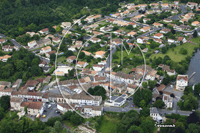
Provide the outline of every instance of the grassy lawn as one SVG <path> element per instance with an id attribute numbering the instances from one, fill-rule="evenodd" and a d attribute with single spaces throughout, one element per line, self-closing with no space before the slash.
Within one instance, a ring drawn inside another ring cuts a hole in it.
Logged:
<path id="1" fill-rule="evenodd" d="M 59 63 L 61 63 L 66 64 L 67 62 L 66 61 L 66 57 L 62 56 L 58 58 L 57 61 Z"/>
<path id="2" fill-rule="evenodd" d="M 74 129 L 78 127 L 74 125 L 68 121 L 64 120 L 66 121 L 63 121 L 67 127 L 71 128 L 69 129 Z"/>
<path id="3" fill-rule="evenodd" d="M 172 49 L 170 49 L 166 52 L 168 53 L 163 54 L 159 53 L 160 54 L 154 54 L 151 56 L 150 57 L 152 60 L 154 57 L 159 58 L 157 57 L 162 57 L 162 58 L 166 55 L 168 55 L 172 60 L 176 62 L 181 62 L 179 61 L 184 60 L 187 55 L 188 55 L 191 56 L 193 52 L 195 47 L 198 47 L 198 45 L 193 44 L 189 43 L 185 43 L 182 45 L 180 45 L 174 48 L 174 50 Z M 179 53 L 179 52 L 181 48 L 183 48 L 187 49 L 188 54 L 186 55 L 183 55 Z M 195 39 L 194 41 L 196 41 Z"/>
<path id="4" fill-rule="evenodd" d="M 123 68 L 122 71 L 123 72 L 127 74 L 131 71 L 131 68 Z"/>
<path id="5" fill-rule="evenodd" d="M 106 115 L 104 116 L 104 120 L 103 120 L 99 130 L 99 132 L 106 133 L 115 133 L 116 131 L 117 124 L 119 121 L 119 119 L 110 117 Z"/>

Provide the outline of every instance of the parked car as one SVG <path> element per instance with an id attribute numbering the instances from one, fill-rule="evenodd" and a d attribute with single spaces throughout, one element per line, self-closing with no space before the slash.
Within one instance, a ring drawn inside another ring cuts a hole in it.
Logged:
<path id="1" fill-rule="evenodd" d="M 50 105 L 49 103 L 48 108 L 51 108 L 51 104 Z"/>

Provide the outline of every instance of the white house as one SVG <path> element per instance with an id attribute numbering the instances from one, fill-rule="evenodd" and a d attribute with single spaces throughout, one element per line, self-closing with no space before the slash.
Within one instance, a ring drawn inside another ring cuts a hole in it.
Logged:
<path id="1" fill-rule="evenodd" d="M 163 120 L 161 116 L 160 116 L 158 111 L 156 107 L 152 107 L 151 109 L 150 107 L 150 115 L 153 119 L 155 121 L 159 124 L 162 124 L 163 122 Z"/>
<path id="2" fill-rule="evenodd" d="M 42 35 L 47 34 L 49 33 L 49 29 L 47 28 L 40 30 L 39 33 L 44 34 Z"/>
<path id="3" fill-rule="evenodd" d="M 182 91 L 184 91 L 185 87 L 188 86 L 188 75 L 178 75 L 176 81 L 176 89 Z"/>
<path id="4" fill-rule="evenodd" d="M 97 51 L 95 54 L 94 58 L 97 58 L 95 59 L 99 58 L 103 58 L 106 52 L 104 51 Z"/>
<path id="5" fill-rule="evenodd" d="M 34 40 L 35 41 L 28 42 L 28 44 L 29 48 L 33 48 L 36 44 L 37 46 L 37 42 Z"/>
<path id="6" fill-rule="evenodd" d="M 103 107 L 101 106 L 93 106 L 85 105 L 84 108 L 83 112 L 85 116 L 86 115 L 90 117 L 101 116 L 103 113 Z"/>
<path id="7" fill-rule="evenodd" d="M 200 22 L 198 21 L 194 21 L 194 23 L 193 21 L 191 25 L 194 26 L 199 26 L 200 24 Z"/>
<path id="8" fill-rule="evenodd" d="M 173 39 L 168 39 L 168 43 L 171 43 L 169 44 L 174 43 L 175 43 L 175 40 Z"/>
<path id="9" fill-rule="evenodd" d="M 94 72 L 95 71 L 101 71 L 104 67 L 104 65 L 98 65 L 97 64 L 93 65 Z"/>
<path id="10" fill-rule="evenodd" d="M 85 68 L 88 64 L 87 62 L 78 61 L 76 66 L 81 68 Z"/>
<path id="11" fill-rule="evenodd" d="M 155 70 L 151 70 L 153 71 L 148 72 L 145 77 L 145 80 L 153 80 L 151 81 L 155 80 L 157 71 Z"/>
<path id="12" fill-rule="evenodd" d="M 161 33 L 156 33 L 154 36 L 154 38 L 159 39 L 163 38 L 165 36 Z"/>
<path id="13" fill-rule="evenodd" d="M 101 39 L 93 37 L 93 39 L 92 37 L 90 41 L 94 43 L 100 42 L 101 40 Z"/>
<path id="14" fill-rule="evenodd" d="M 173 102 L 173 101 L 172 97 L 165 95 L 163 97 L 163 101 L 165 104 L 166 108 L 172 108 Z"/>
<path id="15" fill-rule="evenodd" d="M 41 48 L 40 52 L 41 54 L 49 52 L 52 50 L 50 46 L 46 46 L 48 47 Z"/>
<path id="16" fill-rule="evenodd" d="M 150 30 L 152 28 L 148 26 L 147 26 L 142 28 L 141 27 L 140 32 L 146 32 Z"/>

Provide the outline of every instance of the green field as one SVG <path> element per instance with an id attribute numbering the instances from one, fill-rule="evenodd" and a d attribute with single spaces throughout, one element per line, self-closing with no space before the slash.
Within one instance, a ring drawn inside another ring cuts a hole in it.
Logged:
<path id="1" fill-rule="evenodd" d="M 152 59 L 155 57 L 158 58 L 158 57 L 162 57 L 162 58 L 166 55 L 168 55 L 172 60 L 176 62 L 180 62 L 180 61 L 185 59 L 185 57 L 189 55 L 190 56 L 191 56 L 194 50 L 194 48 L 200 46 L 198 45 L 197 45 L 189 43 L 185 43 L 182 45 L 180 45 L 174 48 L 170 48 L 165 54 L 158 53 L 160 54 L 154 54 L 149 57 Z M 181 48 L 183 48 L 187 49 L 188 54 L 187 55 L 183 55 L 179 53 L 179 52 Z M 197 41 L 197 38 L 195 39 L 190 40 L 194 42 Z"/>
<path id="2" fill-rule="evenodd" d="M 106 115 L 104 116 L 104 120 L 103 120 L 99 130 L 99 132 L 106 133 L 115 133 L 116 132 L 117 124 L 119 121 L 117 118 L 113 118 Z"/>

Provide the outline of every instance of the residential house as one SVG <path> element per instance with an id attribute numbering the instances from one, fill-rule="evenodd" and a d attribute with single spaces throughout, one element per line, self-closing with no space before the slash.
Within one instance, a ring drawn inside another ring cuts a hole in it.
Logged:
<path id="1" fill-rule="evenodd" d="M 157 122 L 155 123 L 162 124 L 163 122 L 163 118 L 160 116 L 158 111 L 156 107 L 151 107 L 150 110 L 150 115 L 153 119 L 153 120 Z"/>
<path id="2" fill-rule="evenodd" d="M 10 52 L 14 50 L 13 49 L 16 47 L 8 45 L 4 45 L 3 47 L 2 45 L 2 51 L 6 52 Z"/>
<path id="3" fill-rule="evenodd" d="M 87 56 L 93 55 L 91 53 L 84 50 L 80 51 L 84 53 L 85 53 L 86 57 Z"/>
<path id="4" fill-rule="evenodd" d="M 11 82 L 1 81 L 0 82 L 0 86 L 2 86 L 10 88 L 11 86 Z"/>
<path id="5" fill-rule="evenodd" d="M 170 44 L 174 43 L 175 44 L 176 43 L 174 39 L 170 39 L 169 37 L 168 42 Z"/>
<path id="6" fill-rule="evenodd" d="M 34 39 L 34 41 L 28 42 L 29 49 L 30 48 L 32 48 L 37 45 L 37 43 Z"/>
<path id="7" fill-rule="evenodd" d="M 103 107 L 101 106 L 93 106 L 85 105 L 84 108 L 83 112 L 85 116 L 86 115 L 90 117 L 101 116 L 103 113 Z"/>
<path id="8" fill-rule="evenodd" d="M 158 28 L 158 27 L 162 27 L 163 25 L 163 24 L 155 22 L 154 21 L 153 26 L 154 26 Z"/>
<path id="9" fill-rule="evenodd" d="M 142 17 L 142 15 L 138 15 L 132 18 L 131 17 L 131 21 L 139 21 Z"/>
<path id="10" fill-rule="evenodd" d="M 182 20 L 178 21 L 184 24 L 184 22 L 188 22 L 188 19 L 180 19 Z"/>
<path id="11" fill-rule="evenodd" d="M 171 70 L 169 66 L 165 65 L 164 65 L 161 67 L 163 71 L 166 71 L 169 76 L 176 75 L 176 71 L 175 70 Z"/>
<path id="12" fill-rule="evenodd" d="M 5 62 L 7 62 L 8 58 L 12 58 L 11 57 L 10 55 L 3 55 L 5 56 L 0 56 L 0 61 Z"/>
<path id="13" fill-rule="evenodd" d="M 151 81 L 155 80 L 157 72 L 156 70 L 151 70 L 153 71 L 150 71 L 146 74 L 145 79 L 146 80 L 153 80 Z"/>
<path id="14" fill-rule="evenodd" d="M 40 67 L 44 67 L 48 64 L 47 63 L 45 60 L 41 60 L 39 64 L 37 65 Z"/>
<path id="15" fill-rule="evenodd" d="M 148 42 L 146 41 L 149 40 L 149 37 L 138 37 L 137 39 L 137 43 L 141 43 L 140 44 Z"/>
<path id="16" fill-rule="evenodd" d="M 161 44 L 162 42 L 162 40 L 160 39 L 153 39 L 154 41 Z"/>
<path id="17" fill-rule="evenodd" d="M 35 89 L 37 86 L 39 82 L 34 80 L 28 80 L 25 85 L 24 88 L 25 89 L 27 89 L 31 91 Z"/>
<path id="18" fill-rule="evenodd" d="M 169 8 L 169 4 L 167 3 L 163 4 L 161 4 L 161 7 L 164 8 Z"/>
<path id="19" fill-rule="evenodd" d="M 159 32 L 162 33 L 166 34 L 171 31 L 170 29 L 166 28 L 163 29 Z"/>
<path id="20" fill-rule="evenodd" d="M 0 97 L 5 96 L 11 96 L 11 94 L 13 90 L 12 88 L 7 88 L 4 86 L 0 86 Z"/>
<path id="21" fill-rule="evenodd" d="M 106 52 L 104 51 L 97 51 L 95 54 L 94 58 L 97 58 L 95 59 L 100 58 L 102 59 L 104 57 Z"/>
<path id="22" fill-rule="evenodd" d="M 152 7 L 157 8 L 159 7 L 159 3 L 150 3 L 151 8 Z"/>
<path id="23" fill-rule="evenodd" d="M 95 71 L 101 71 L 104 67 L 104 65 L 98 65 L 97 64 L 93 65 L 94 72 Z"/>
<path id="24" fill-rule="evenodd" d="M 23 100 L 23 98 L 15 97 L 11 97 L 10 99 L 10 103 L 11 111 L 21 111 L 20 108 L 21 110 L 20 106 Z"/>
<path id="25" fill-rule="evenodd" d="M 133 28 L 136 28 L 137 26 L 137 24 L 133 22 L 129 22 L 128 24 L 133 26 Z"/>
<path id="26" fill-rule="evenodd" d="M 184 91 L 186 86 L 188 86 L 188 75 L 178 75 L 176 81 L 176 89 L 182 91 Z"/>
<path id="27" fill-rule="evenodd" d="M 55 37 L 51 34 L 49 34 L 45 36 L 45 39 L 52 38 L 53 38 Z"/>
<path id="28" fill-rule="evenodd" d="M 37 33 L 33 32 L 26 32 L 26 34 L 30 35 L 32 37 Z"/>
<path id="29" fill-rule="evenodd" d="M 39 47 L 42 47 L 48 44 L 51 44 L 51 40 L 49 38 L 45 39 L 46 38 L 40 38 L 39 42 L 38 40 L 37 43 Z"/>
<path id="30" fill-rule="evenodd" d="M 146 32 L 150 30 L 152 28 L 148 26 L 147 26 L 142 28 L 141 27 L 140 32 Z"/>
<path id="31" fill-rule="evenodd" d="M 132 84 L 128 84 L 127 87 L 127 89 L 128 93 L 132 94 L 136 92 L 135 91 L 137 87 L 137 86 Z"/>
<path id="32" fill-rule="evenodd" d="M 162 20 L 167 23 L 171 23 L 173 21 L 170 19 L 169 19 L 166 18 Z"/>
<path id="33" fill-rule="evenodd" d="M 137 32 L 132 32 L 134 31 L 130 32 L 126 35 L 129 36 L 134 37 L 135 34 L 136 36 Z"/>
<path id="34" fill-rule="evenodd" d="M 62 22 L 60 27 L 65 28 L 63 29 L 68 28 L 71 26 L 71 22 Z"/>
<path id="35" fill-rule="evenodd" d="M 44 105 L 42 102 L 22 102 L 20 106 L 24 111 L 24 109 L 27 105 L 27 114 L 33 116 L 35 116 L 42 115 L 44 110 L 43 104 Z"/>
<path id="36" fill-rule="evenodd" d="M 197 10 L 198 4 L 199 3 L 192 2 L 188 2 L 186 6 L 190 7 L 192 9 L 195 7 Z"/>
<path id="37" fill-rule="evenodd" d="M 72 63 L 76 60 L 76 56 L 70 56 L 65 60 L 69 63 Z"/>
<path id="38" fill-rule="evenodd" d="M 165 104 L 166 108 L 172 108 L 173 102 L 173 101 L 172 97 L 168 96 L 163 96 L 163 99 L 162 99 Z"/>
<path id="39" fill-rule="evenodd" d="M 52 50 L 50 46 L 46 46 L 48 47 L 41 48 L 40 53 L 42 54 L 50 52 Z"/>
<path id="40" fill-rule="evenodd" d="M 152 20 L 148 18 L 144 18 L 143 21 L 145 23 L 148 21 Z"/>
<path id="41" fill-rule="evenodd" d="M 47 84 L 46 83 L 48 84 L 50 81 L 52 77 L 51 76 L 48 76 L 43 80 L 43 84 Z"/>
<path id="42" fill-rule="evenodd" d="M 174 1 L 174 4 L 178 5 L 179 3 L 179 1 Z"/>
<path id="43" fill-rule="evenodd" d="M 46 57 L 50 58 L 50 55 L 54 53 L 55 54 L 56 54 L 56 50 L 55 50 L 45 53 Z"/>
<path id="44" fill-rule="evenodd" d="M 90 41 L 94 43 L 100 42 L 101 40 L 101 39 L 93 37 L 93 39 L 92 37 Z"/>
<path id="45" fill-rule="evenodd" d="M 22 82 L 22 79 L 17 79 L 13 85 L 12 86 L 13 89 L 18 90 Z"/>
<path id="46" fill-rule="evenodd" d="M 156 33 L 154 36 L 154 38 L 159 39 L 163 38 L 165 36 L 161 33 Z"/>
<path id="47" fill-rule="evenodd" d="M 56 37 L 52 38 L 52 41 L 55 43 L 59 43 L 61 40 L 60 41 L 59 37 Z"/>
<path id="48" fill-rule="evenodd" d="M 177 14 L 178 12 L 178 10 L 174 10 L 170 12 L 173 14 Z"/>
<path id="49" fill-rule="evenodd" d="M 185 37 L 178 37 L 177 42 L 181 43 L 180 42 L 182 41 L 184 43 L 188 42 L 187 41 Z"/>
<path id="50" fill-rule="evenodd" d="M 143 48 L 145 49 L 141 50 L 142 52 L 147 53 L 148 52 L 148 48 Z"/>
<path id="51" fill-rule="evenodd" d="M 191 25 L 194 26 L 200 26 L 200 22 L 198 21 L 194 21 L 194 23 L 193 21 Z"/>
<path id="52" fill-rule="evenodd" d="M 0 39 L 0 44 L 2 44 L 6 42 L 6 40 L 4 39 Z"/>
<path id="53" fill-rule="evenodd" d="M 49 29 L 47 28 L 40 30 L 39 33 L 43 34 L 41 35 L 48 34 L 49 33 Z"/>
<path id="54" fill-rule="evenodd" d="M 89 64 L 86 62 L 78 61 L 76 66 L 79 67 L 84 68 Z"/>

